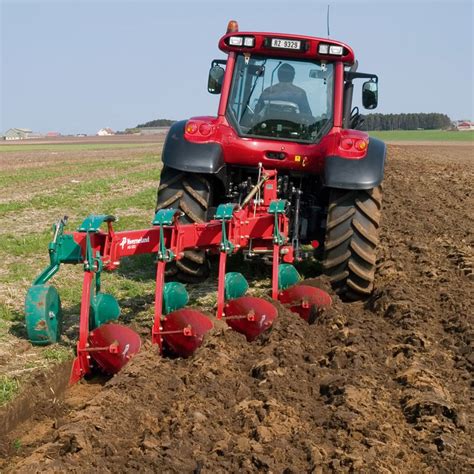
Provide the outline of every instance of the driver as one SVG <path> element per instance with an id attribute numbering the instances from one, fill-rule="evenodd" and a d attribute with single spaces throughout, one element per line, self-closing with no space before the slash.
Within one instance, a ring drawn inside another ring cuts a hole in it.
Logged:
<path id="1" fill-rule="evenodd" d="M 295 73 L 294 67 L 287 63 L 283 63 L 277 71 L 279 83 L 276 84 L 265 89 L 262 93 L 256 105 L 255 112 L 258 113 L 264 108 L 265 102 L 280 101 L 292 102 L 298 106 L 300 114 L 312 115 L 306 93 L 303 89 L 293 84 Z"/>

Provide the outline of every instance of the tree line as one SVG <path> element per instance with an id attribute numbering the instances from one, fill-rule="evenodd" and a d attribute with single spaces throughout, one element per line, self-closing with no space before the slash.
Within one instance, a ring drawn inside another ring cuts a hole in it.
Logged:
<path id="1" fill-rule="evenodd" d="M 444 129 L 451 128 L 452 124 L 451 120 L 446 114 L 436 113 L 417 113 L 387 114 L 376 113 L 364 115 L 365 120 L 359 128 L 366 131 L 391 130 Z M 155 119 L 136 126 L 133 130 L 150 127 L 167 127 L 172 125 L 176 121 L 168 119 Z"/>
<path id="2" fill-rule="evenodd" d="M 135 128 L 159 127 L 165 127 L 170 126 L 177 121 L 173 120 L 165 119 L 157 119 L 142 124 L 138 124 Z"/>
<path id="3" fill-rule="evenodd" d="M 429 129 L 446 129 L 452 127 L 452 121 L 446 114 L 436 113 L 417 113 L 387 114 L 376 113 L 363 116 L 366 119 L 360 128 L 367 131 L 388 130 L 406 130 Z"/>

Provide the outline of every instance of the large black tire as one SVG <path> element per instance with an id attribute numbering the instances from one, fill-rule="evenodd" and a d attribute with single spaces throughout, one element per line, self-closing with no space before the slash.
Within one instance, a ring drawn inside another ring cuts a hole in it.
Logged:
<path id="1" fill-rule="evenodd" d="M 335 290 L 342 298 L 354 300 L 362 299 L 370 295 L 373 290 L 376 262 L 376 255 L 379 238 L 379 229 L 381 213 L 382 193 L 381 185 L 370 190 L 360 190 L 352 191 L 348 190 L 330 189 L 323 263 L 324 272 L 328 275 Z"/>
<path id="2" fill-rule="evenodd" d="M 158 188 L 156 211 L 166 208 L 175 208 L 181 210 L 184 214 L 181 218 L 182 223 L 201 223 L 207 220 L 207 214 L 212 198 L 212 190 L 210 181 L 203 175 L 191 173 L 187 173 L 170 168 L 164 167 L 161 173 L 160 184 Z M 210 268 L 209 262 L 204 251 L 184 251 L 184 257 L 175 263 L 167 265 L 167 276 L 175 276 L 181 281 L 193 283 L 202 281 L 208 277 Z"/>

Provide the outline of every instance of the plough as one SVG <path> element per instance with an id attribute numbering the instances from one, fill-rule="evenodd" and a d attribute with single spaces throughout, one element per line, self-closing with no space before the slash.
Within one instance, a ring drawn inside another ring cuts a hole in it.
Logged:
<path id="1" fill-rule="evenodd" d="M 60 297 L 56 289 L 47 283 L 63 264 L 82 264 L 84 269 L 77 350 L 70 379 L 72 385 L 96 368 L 107 374 L 115 374 L 140 350 L 141 338 L 130 328 L 115 322 L 120 316 L 120 306 L 113 296 L 102 291 L 102 272 L 117 270 L 122 258 L 143 254 L 154 254 L 157 260 L 154 317 L 151 335 L 152 343 L 158 345 L 161 354 L 189 357 L 202 345 L 204 335 L 213 328 L 212 320 L 198 310 L 187 307 L 189 297 L 185 286 L 178 282 L 165 282 L 165 265 L 182 258 L 186 249 L 203 250 L 219 255 L 219 265 L 216 318 L 223 320 L 234 330 L 244 335 L 248 341 L 252 341 L 269 328 L 277 316 L 277 309 L 269 300 L 246 295 L 249 286 L 244 276 L 237 272 L 226 272 L 227 257 L 250 247 L 254 253 L 265 252 L 272 254 L 272 275 L 271 298 L 280 302 L 309 322 L 313 321 L 318 311 L 331 304 L 331 297 L 323 290 L 298 283 L 300 276 L 292 263 L 294 259 L 293 248 L 289 242 L 288 202 L 277 198 L 277 174 L 275 170 L 263 170 L 260 181 L 254 186 L 241 204 L 228 203 L 219 205 L 212 220 L 204 223 L 183 224 L 180 220 L 181 212 L 176 209 L 163 209 L 156 212 L 150 229 L 114 232 L 113 223 L 116 219 L 110 215 L 92 215 L 86 218 L 75 233 L 64 232 L 67 218 L 60 219 L 54 226 L 53 238 L 49 246 L 50 264 L 35 280 L 26 297 L 26 324 L 28 336 L 33 344 L 44 345 L 57 342 L 60 338 L 62 317 Z M 107 230 L 100 230 L 105 223 Z"/>

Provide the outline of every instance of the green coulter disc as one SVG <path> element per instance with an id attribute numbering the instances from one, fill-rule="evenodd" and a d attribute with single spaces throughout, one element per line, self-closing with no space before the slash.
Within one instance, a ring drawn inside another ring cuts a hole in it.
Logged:
<path id="1" fill-rule="evenodd" d="M 278 282 L 279 290 L 283 290 L 298 283 L 301 279 L 300 275 L 294 266 L 290 264 L 280 264 L 278 268 Z"/>
<path id="2" fill-rule="evenodd" d="M 225 298 L 226 300 L 238 298 L 244 296 L 249 287 L 249 285 L 245 277 L 241 273 L 237 272 L 228 272 L 225 276 Z"/>
<path id="3" fill-rule="evenodd" d="M 100 292 L 91 298 L 89 323 L 90 331 L 108 322 L 117 320 L 120 314 L 120 307 L 115 297 L 110 294 Z"/>
<path id="4" fill-rule="evenodd" d="M 58 342 L 60 335 L 62 319 L 61 302 L 56 288 L 49 285 L 41 284 L 39 285 L 33 285 L 27 292 L 25 304 L 25 312 L 26 328 L 29 340 L 35 345 L 46 345 Z"/>
<path id="5" fill-rule="evenodd" d="M 163 313 L 168 314 L 179 309 L 183 308 L 187 304 L 189 300 L 189 296 L 187 291 L 185 287 L 182 283 L 176 282 L 169 282 L 164 285 L 163 296 Z"/>

